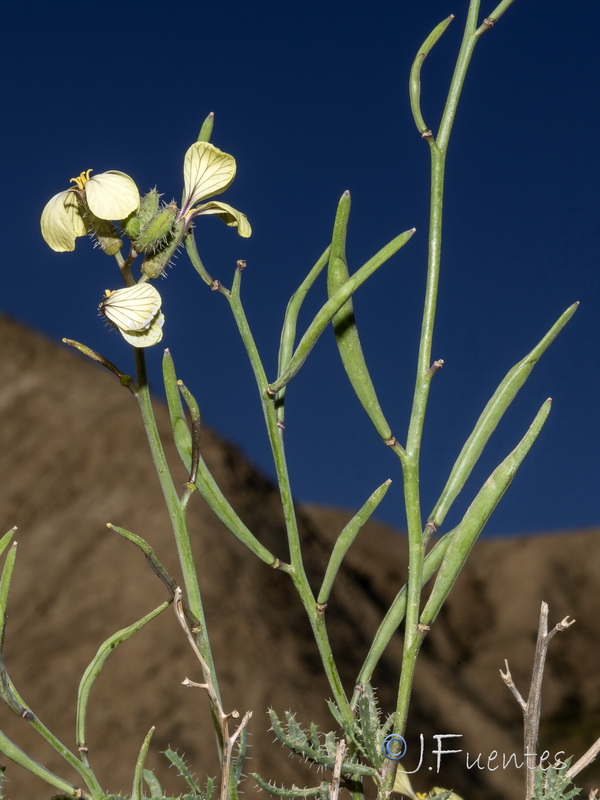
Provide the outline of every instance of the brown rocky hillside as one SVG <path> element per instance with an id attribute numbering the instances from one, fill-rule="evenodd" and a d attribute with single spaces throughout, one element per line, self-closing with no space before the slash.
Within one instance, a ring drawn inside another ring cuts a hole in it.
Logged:
<path id="1" fill-rule="evenodd" d="M 71 748 L 78 679 L 103 640 L 163 601 L 166 592 L 138 551 L 105 527 L 110 521 L 146 537 L 177 576 L 170 529 L 134 400 L 113 376 L 67 349 L 3 317 L 0 321 L 0 533 L 18 524 L 19 553 L 10 598 L 5 657 L 9 674 L 34 712 Z M 600 590 L 600 530 L 481 541 L 426 642 L 419 666 L 408 738 L 415 755 L 422 732 L 428 756 L 413 782 L 418 791 L 437 785 L 453 788 L 467 800 L 523 797 L 521 777 L 515 770 L 466 768 L 465 757 L 491 753 L 522 753 L 519 709 L 498 675 L 506 657 L 520 690 L 526 693 L 541 600 L 550 603 L 551 625 L 569 614 L 578 622 L 554 640 L 546 668 L 541 748 L 580 755 L 600 734 Z M 328 730 L 332 725 L 324 700 L 328 696 L 308 627 L 286 576 L 259 563 L 215 518 L 199 496 L 192 499 L 190 513 L 212 641 L 226 708 L 253 709 L 250 771 L 303 785 L 321 778 L 287 756 L 267 731 L 266 708 L 295 709 L 306 723 L 316 719 Z M 170 745 L 185 753 L 197 776 L 216 773 L 212 731 L 203 692 L 182 688 L 182 678 L 200 679 L 199 668 L 170 610 L 112 653 L 93 691 L 88 741 L 91 761 L 108 791 L 130 791 L 135 756 L 150 725 L 157 725 L 148 766 L 156 768 L 164 761 L 158 752 Z M 375 521 L 358 537 L 326 611 L 332 640 L 348 690 L 388 603 L 405 580 L 406 544 L 403 536 Z M 203 433 L 203 457 L 244 521 L 271 550 L 286 558 L 282 520 L 274 487 L 228 443 L 208 430 Z M 318 581 L 335 537 L 350 513 L 329 508 L 301 507 L 299 512 L 308 573 Z M 76 778 L 25 722 L 1 705 L 0 729 L 45 765 L 72 781 Z M 49 800 L 52 789 L 0 757 L 7 766 L 6 796 L 14 800 Z M 376 678 L 383 708 L 391 711 L 402 643 L 399 634 L 388 650 Z M 435 734 L 462 734 L 443 745 L 464 752 L 443 757 L 439 776 L 432 755 Z M 177 463 L 165 409 L 159 408 L 159 423 L 172 465 Z M 173 794 L 186 791 L 173 771 L 161 772 L 165 785 Z M 579 781 L 588 787 L 595 777 L 591 772 Z"/>

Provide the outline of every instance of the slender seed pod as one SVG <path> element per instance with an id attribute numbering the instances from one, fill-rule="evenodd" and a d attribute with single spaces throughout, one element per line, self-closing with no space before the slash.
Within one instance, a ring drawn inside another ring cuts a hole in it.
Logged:
<path id="1" fill-rule="evenodd" d="M 506 457 L 487 479 L 467 510 L 454 533 L 441 565 L 429 598 L 422 613 L 420 621 L 422 625 L 429 626 L 435 619 L 452 588 L 471 550 L 496 506 L 508 488 L 521 464 L 540 432 L 550 412 L 551 400 L 547 399 L 541 407 L 526 433 L 516 447 Z"/>
<path id="2" fill-rule="evenodd" d="M 342 308 L 354 292 L 378 269 L 408 241 L 415 232 L 414 228 L 400 234 L 387 244 L 352 275 L 327 301 L 316 314 L 300 341 L 288 363 L 287 367 L 267 389 L 268 394 L 275 395 L 295 376 L 304 363 L 316 342 L 333 318 Z"/>
<path id="3" fill-rule="evenodd" d="M 387 442 L 393 438 L 391 429 L 382 411 L 370 376 L 362 350 L 354 316 L 352 300 L 350 298 L 332 320 L 339 352 L 345 371 L 360 402 L 382 439 Z M 349 278 L 345 252 L 345 246 L 350 204 L 350 194 L 346 191 L 340 200 L 334 226 L 327 279 L 328 294 L 330 298 Z"/>
<path id="4" fill-rule="evenodd" d="M 506 374 L 481 414 L 472 432 L 466 441 L 451 471 L 447 482 L 429 518 L 438 528 L 441 524 L 447 513 L 466 482 L 491 436 L 511 403 L 528 378 L 539 359 L 565 326 L 577 309 L 579 303 L 574 303 L 564 312 L 537 345 Z"/>
<path id="5" fill-rule="evenodd" d="M 425 59 L 429 53 L 448 27 L 454 18 L 454 14 L 450 16 L 437 25 L 425 40 L 416 56 L 411 69 L 410 76 L 409 89 L 411 108 L 416 125 L 422 136 L 426 136 L 430 132 L 423 118 L 420 103 L 420 94 L 421 88 L 420 75 L 422 66 Z"/>

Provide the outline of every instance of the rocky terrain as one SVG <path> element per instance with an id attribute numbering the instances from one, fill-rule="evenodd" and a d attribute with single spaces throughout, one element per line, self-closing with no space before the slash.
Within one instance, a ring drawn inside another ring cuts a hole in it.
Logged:
<path id="1" fill-rule="evenodd" d="M 178 575 L 168 520 L 133 397 L 110 374 L 67 349 L 3 317 L 0 326 L 0 534 L 17 524 L 19 553 L 11 591 L 5 648 L 8 673 L 32 709 L 68 746 L 74 747 L 74 719 L 78 679 L 103 640 L 148 612 L 165 598 L 165 590 L 136 548 L 105 527 L 110 521 L 148 539 L 174 574 Z M 422 732 L 426 759 L 412 782 L 419 791 L 436 784 L 453 788 L 467 800 L 523 797 L 522 777 L 514 768 L 482 769 L 472 763 L 478 753 L 483 767 L 490 752 L 522 754 L 521 716 L 517 704 L 498 676 L 506 657 L 520 691 L 527 692 L 541 600 L 549 603 L 551 625 L 568 615 L 578 622 L 553 641 L 545 673 L 540 748 L 579 756 L 600 734 L 600 671 L 598 665 L 600 626 L 600 529 L 480 541 L 426 642 L 419 664 L 408 737 L 415 766 Z M 288 578 L 257 561 L 216 519 L 199 496 L 192 499 L 190 516 L 212 643 L 227 709 L 253 710 L 249 771 L 259 771 L 266 777 L 306 785 L 319 779 L 272 742 L 265 710 L 294 708 L 305 723 L 316 720 L 327 730 L 334 726 L 324 702 L 328 695 L 309 630 Z M 166 773 L 160 751 L 171 745 L 185 754 L 197 775 L 216 774 L 213 736 L 204 693 L 180 686 L 184 676 L 200 680 L 199 668 L 170 609 L 112 654 L 93 690 L 88 741 L 92 763 L 108 791 L 130 791 L 135 756 L 150 725 L 157 725 L 148 766 L 159 769 L 169 792 L 186 791 L 172 770 Z M 384 612 L 406 577 L 406 541 L 402 534 L 374 521 L 358 536 L 326 610 L 332 643 L 348 690 Z M 205 429 L 201 452 L 220 486 L 247 525 L 266 546 L 286 559 L 283 525 L 275 489 L 232 445 Z M 307 571 L 317 584 L 335 537 L 352 512 L 311 506 L 298 508 Z M 25 722 L 1 705 L 0 728 L 29 753 L 69 780 L 76 778 Z M 53 790 L 1 757 L 7 768 L 6 796 L 14 800 L 48 800 Z M 397 683 L 402 641 L 400 633 L 387 650 L 375 680 L 384 709 L 391 710 Z M 442 746 L 463 752 L 444 756 L 437 775 L 434 734 L 458 734 Z M 165 408 L 157 414 L 171 464 L 177 464 Z M 600 781 L 592 767 L 578 782 L 588 787 Z"/>

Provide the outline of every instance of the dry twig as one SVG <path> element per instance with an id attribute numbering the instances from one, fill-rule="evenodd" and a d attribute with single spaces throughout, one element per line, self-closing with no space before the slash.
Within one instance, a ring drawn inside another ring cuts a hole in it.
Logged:
<path id="1" fill-rule="evenodd" d="M 201 666 L 205 683 L 197 683 L 186 678 L 181 682 L 187 687 L 204 689 L 208 695 L 213 714 L 219 723 L 222 746 L 221 785 L 220 796 L 221 800 L 226 800 L 230 796 L 229 789 L 229 784 L 232 774 L 234 745 L 247 726 L 252 715 L 251 711 L 247 711 L 233 733 L 229 734 L 229 719 L 239 719 L 239 713 L 236 709 L 229 713 L 225 713 L 213 683 L 209 667 L 199 651 L 193 634 L 189 627 L 184 610 L 181 589 L 177 587 L 174 594 L 174 607 L 176 615 Z"/>
<path id="2" fill-rule="evenodd" d="M 571 626 L 575 621 L 566 617 L 548 632 L 548 605 L 542 601 L 531 681 L 528 697 L 526 702 L 515 686 L 507 663 L 505 659 L 506 672 L 500 671 L 501 677 L 513 694 L 522 710 L 524 722 L 524 747 L 526 791 L 525 798 L 529 800 L 534 797 L 534 780 L 535 770 L 529 766 L 528 759 L 532 757 L 537 758 L 537 753 L 541 707 L 541 690 L 546 657 L 550 642 L 556 633 L 564 630 Z"/>

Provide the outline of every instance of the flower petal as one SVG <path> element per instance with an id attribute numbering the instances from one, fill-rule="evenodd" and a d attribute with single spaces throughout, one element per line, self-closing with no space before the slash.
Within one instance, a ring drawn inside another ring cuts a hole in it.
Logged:
<path id="1" fill-rule="evenodd" d="M 234 179 L 236 171 L 236 163 L 234 157 L 223 152 L 208 142 L 194 142 L 186 153 L 184 161 L 184 195 L 182 212 L 186 213 L 197 203 L 214 195 L 226 189 Z"/>
<path id="2" fill-rule="evenodd" d="M 108 171 L 91 177 L 85 184 L 84 188 L 86 201 L 91 212 L 97 217 L 104 220 L 122 220 L 139 209 L 140 201 L 139 193 L 135 182 L 127 174 L 117 171 Z"/>
<path id="3" fill-rule="evenodd" d="M 82 219 L 76 194 L 73 189 L 69 189 L 56 195 L 46 204 L 41 217 L 41 231 L 44 239 L 51 249 L 57 252 L 66 252 L 75 250 L 75 241 L 77 237 L 83 236 L 87 233 L 85 225 Z"/>
<path id="4" fill-rule="evenodd" d="M 197 208 L 195 215 L 200 215 L 209 214 L 216 215 L 224 221 L 228 226 L 237 227 L 239 235 L 245 238 L 250 237 L 252 232 L 251 226 L 246 215 L 227 204 L 219 201 L 212 201 Z"/>
<path id="5" fill-rule="evenodd" d="M 135 347 L 146 347 L 154 345 L 161 341 L 163 334 L 164 315 L 160 311 L 151 323 L 149 327 L 142 331 L 128 331 L 120 330 L 123 337 L 128 343 Z"/>
<path id="6" fill-rule="evenodd" d="M 104 299 L 100 305 L 100 310 L 122 333 L 126 332 L 130 333 L 143 331 L 152 325 L 160 310 L 162 302 L 161 296 L 154 286 L 146 282 L 114 291 L 107 290 Z"/>

